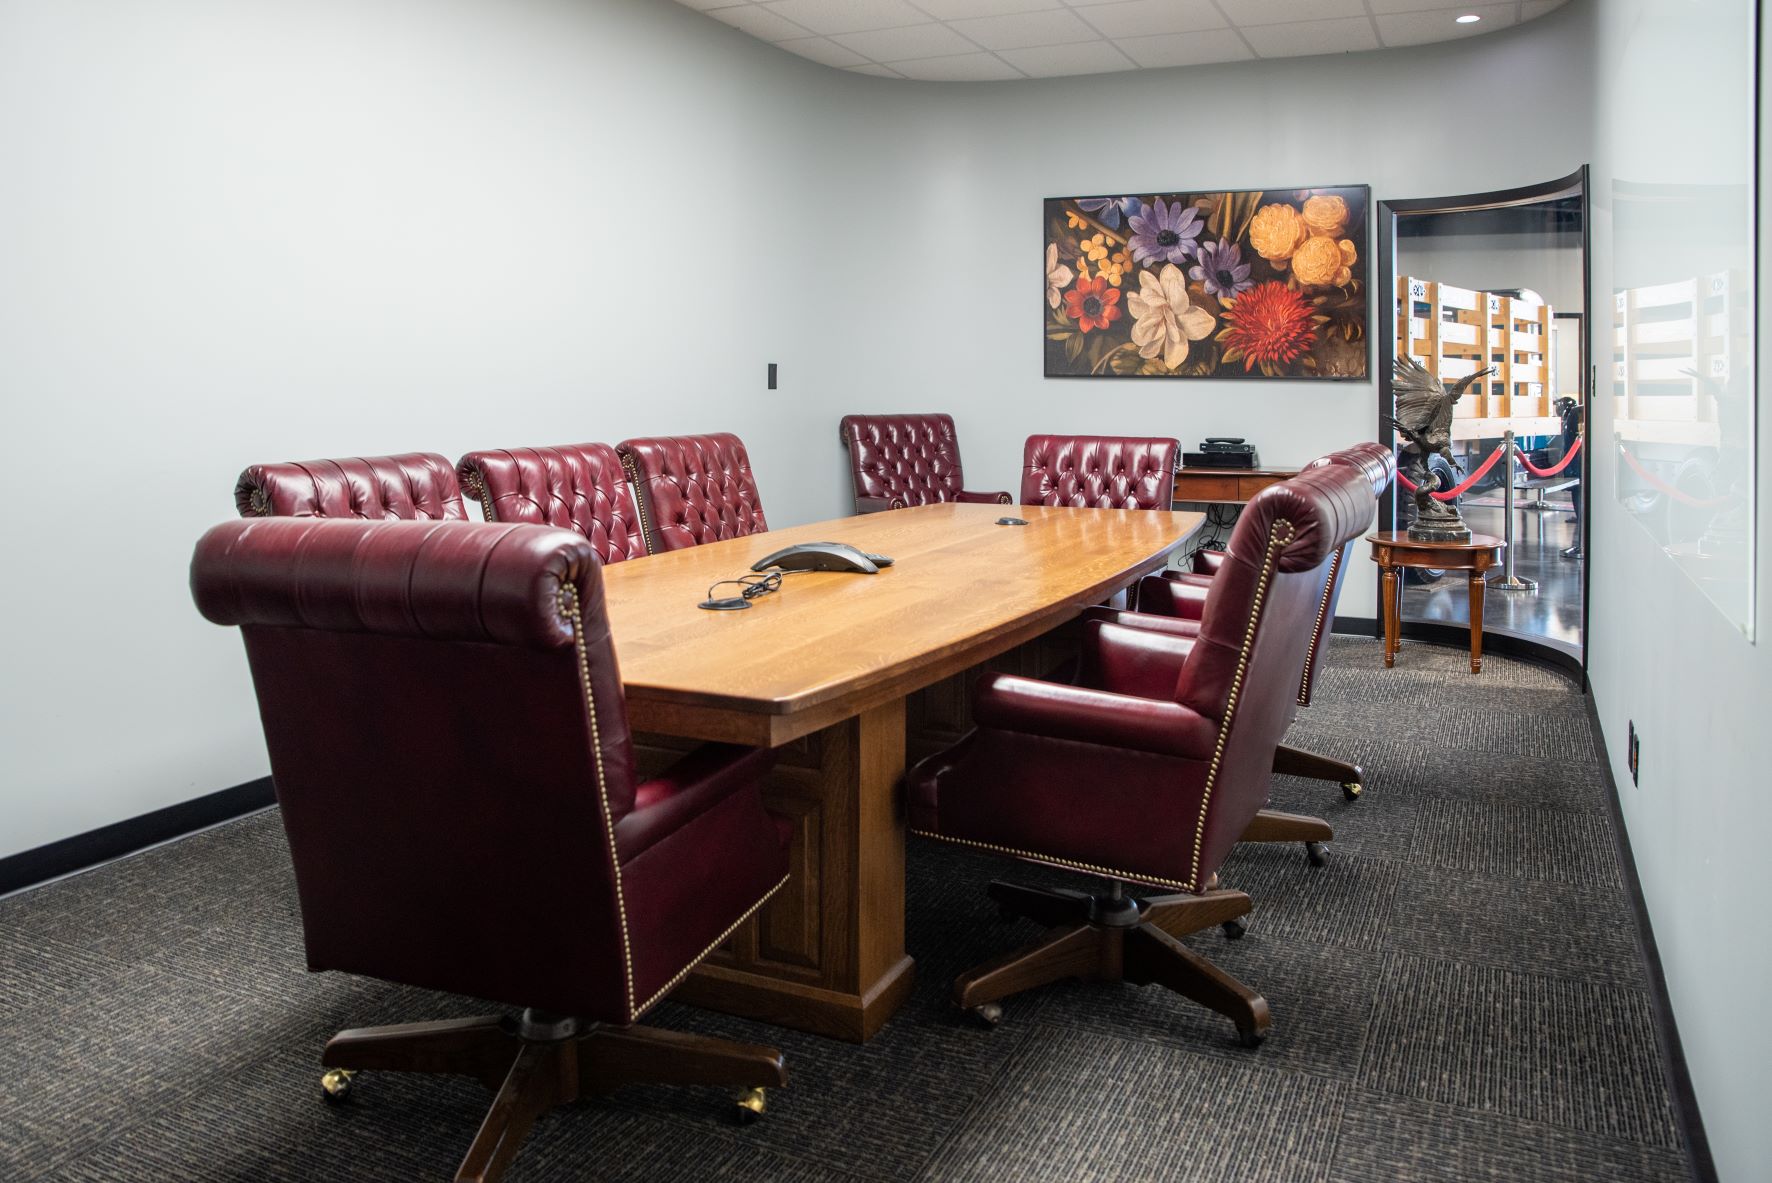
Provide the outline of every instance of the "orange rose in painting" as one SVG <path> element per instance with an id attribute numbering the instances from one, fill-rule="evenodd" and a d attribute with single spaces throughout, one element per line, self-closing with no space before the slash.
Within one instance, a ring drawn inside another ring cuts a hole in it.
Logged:
<path id="1" fill-rule="evenodd" d="M 1248 233 L 1250 243 L 1260 255 L 1279 269 L 1284 269 L 1294 253 L 1309 237 L 1309 230 L 1299 211 L 1286 204 L 1273 204 L 1261 208 L 1250 222 Z"/>
<path id="2" fill-rule="evenodd" d="M 1350 214 L 1345 200 L 1341 196 L 1320 195 L 1310 197 L 1303 203 L 1302 218 L 1311 234 L 1333 238 L 1339 237 L 1347 224 Z"/>
<path id="3" fill-rule="evenodd" d="M 1111 287 L 1105 278 L 1097 277 L 1093 279 L 1080 279 L 1072 289 L 1065 293 L 1065 313 L 1078 324 L 1080 332 L 1087 333 L 1094 329 L 1105 329 L 1111 322 L 1120 318 L 1123 312 L 1120 306 L 1121 293 L 1117 288 Z"/>
<path id="4" fill-rule="evenodd" d="M 1346 239 L 1338 241 L 1328 237 L 1312 236 L 1296 250 L 1290 263 L 1299 283 L 1304 285 L 1337 286 L 1345 285 L 1351 281 L 1351 267 L 1357 257 L 1353 243 Z"/>

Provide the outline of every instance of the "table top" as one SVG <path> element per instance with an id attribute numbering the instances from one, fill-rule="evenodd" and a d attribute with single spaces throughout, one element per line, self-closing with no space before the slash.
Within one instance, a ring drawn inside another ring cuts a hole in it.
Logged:
<path id="1" fill-rule="evenodd" d="M 1204 515 L 1187 511 L 1082 509 L 942 503 L 815 523 L 626 561 L 603 569 L 606 600 L 633 727 L 704 739 L 777 746 L 970 667 L 1054 627 L 1137 577 L 1154 571 L 1199 528 Z M 897 559 L 878 574 L 799 572 L 787 574 L 779 591 L 753 600 L 748 611 L 698 610 L 712 582 L 748 574 L 751 563 L 783 547 L 814 540 L 834 540 Z M 1024 527 L 995 525 L 1002 515 L 1028 519 Z"/>
<path id="2" fill-rule="evenodd" d="M 1467 541 L 1423 541 L 1409 538 L 1406 531 L 1383 531 L 1367 535 L 1368 541 L 1381 545 L 1424 549 L 1484 551 L 1505 547 L 1505 540 L 1501 537 L 1473 532 Z"/>

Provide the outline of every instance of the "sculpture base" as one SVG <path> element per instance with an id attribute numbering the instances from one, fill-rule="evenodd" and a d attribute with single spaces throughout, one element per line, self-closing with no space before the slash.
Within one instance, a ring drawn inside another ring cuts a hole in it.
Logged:
<path id="1" fill-rule="evenodd" d="M 1449 542 L 1464 543 L 1470 540 L 1471 532 L 1462 520 L 1455 519 L 1448 521 L 1416 522 L 1407 529 L 1407 536 L 1411 541 L 1426 542 Z"/>

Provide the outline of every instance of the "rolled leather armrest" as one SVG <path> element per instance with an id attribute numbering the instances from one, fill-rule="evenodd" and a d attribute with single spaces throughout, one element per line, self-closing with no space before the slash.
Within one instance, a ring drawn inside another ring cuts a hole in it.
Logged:
<path id="1" fill-rule="evenodd" d="M 1194 553 L 1192 565 L 1194 573 L 1204 575 L 1213 575 L 1217 573 L 1228 557 L 1228 552 L 1220 550 L 1201 550 Z"/>
<path id="2" fill-rule="evenodd" d="M 975 503 L 1008 505 L 1012 503 L 1011 495 L 1007 492 L 980 492 L 963 490 L 956 494 L 956 501 L 963 503 Z"/>
<path id="3" fill-rule="evenodd" d="M 1201 620 L 1210 586 L 1210 580 L 1195 582 L 1198 577 L 1186 576 L 1177 580 L 1160 576 L 1147 576 L 1137 584 L 1137 604 L 1139 613 Z"/>
<path id="4" fill-rule="evenodd" d="M 1209 720 L 1174 700 L 1160 701 L 995 673 L 982 678 L 974 691 L 973 714 L 979 727 L 1191 759 L 1210 759 L 1217 731 Z"/>
<path id="5" fill-rule="evenodd" d="M 905 508 L 905 503 L 901 498 L 895 497 L 889 498 L 856 496 L 855 501 L 855 510 L 857 514 L 863 514 Z"/>
<path id="6" fill-rule="evenodd" d="M 1156 700 L 1174 700 L 1181 671 L 1195 646 L 1195 638 L 1097 620 L 1085 622 L 1079 683 L 1086 688 Z"/>
<path id="7" fill-rule="evenodd" d="M 756 784 L 775 762 L 774 750 L 715 743 L 692 750 L 655 778 L 636 787 L 634 808 L 615 824 L 619 858 L 624 864 L 709 810 L 736 791 Z"/>

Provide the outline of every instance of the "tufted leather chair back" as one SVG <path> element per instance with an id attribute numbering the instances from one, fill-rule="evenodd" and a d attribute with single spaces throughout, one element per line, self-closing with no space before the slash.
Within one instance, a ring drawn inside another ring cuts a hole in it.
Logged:
<path id="1" fill-rule="evenodd" d="M 746 450 L 737 436 L 727 432 L 702 435 L 644 438 L 625 440 L 616 447 L 638 498 L 641 523 L 651 554 L 764 532 L 768 528 Z"/>
<path id="2" fill-rule="evenodd" d="M 849 452 L 856 498 L 883 498 L 905 507 L 956 500 L 964 487 L 961 461 L 952 417 L 946 414 L 915 414 L 911 415 L 847 415 L 841 420 L 840 435 Z"/>
<path id="3" fill-rule="evenodd" d="M 237 480 L 235 495 L 237 509 L 241 517 L 305 517 L 419 520 L 466 520 L 466 514 L 454 468 L 442 456 L 432 453 L 410 453 L 397 455 L 265 464 L 248 467 Z"/>
<path id="4" fill-rule="evenodd" d="M 1294 716 L 1299 673 L 1311 641 L 1331 558 L 1368 526 L 1377 504 L 1370 479 L 1356 468 L 1330 464 L 1261 491 L 1243 510 L 1235 528 L 1229 554 L 1210 586 L 1197 641 L 1179 677 L 1177 700 L 1220 725 L 1212 782 L 1218 786 L 1200 819 L 1199 867 L 1216 868 L 1265 802 L 1274 749 Z"/>
<path id="5" fill-rule="evenodd" d="M 1026 439 L 1020 504 L 1104 508 L 1167 509 L 1172 505 L 1174 478 L 1180 447 L 1178 440 L 1166 438 L 1034 435 Z"/>
<path id="6" fill-rule="evenodd" d="M 589 539 L 600 561 L 606 564 L 647 554 L 632 485 L 614 448 L 601 442 L 549 447 L 475 451 L 463 456 L 456 468 L 464 494 L 480 503 L 486 521 L 538 524 L 572 529 Z"/>
<path id="7" fill-rule="evenodd" d="M 380 523 L 274 518 L 217 525 L 199 541 L 191 565 L 192 594 L 205 618 L 242 628 L 300 895 L 309 964 L 491 999 L 525 999 L 561 1013 L 628 1022 L 614 827 L 634 806 L 633 760 L 621 683 L 605 614 L 599 564 L 588 539 L 564 529 L 462 522 Z"/>

